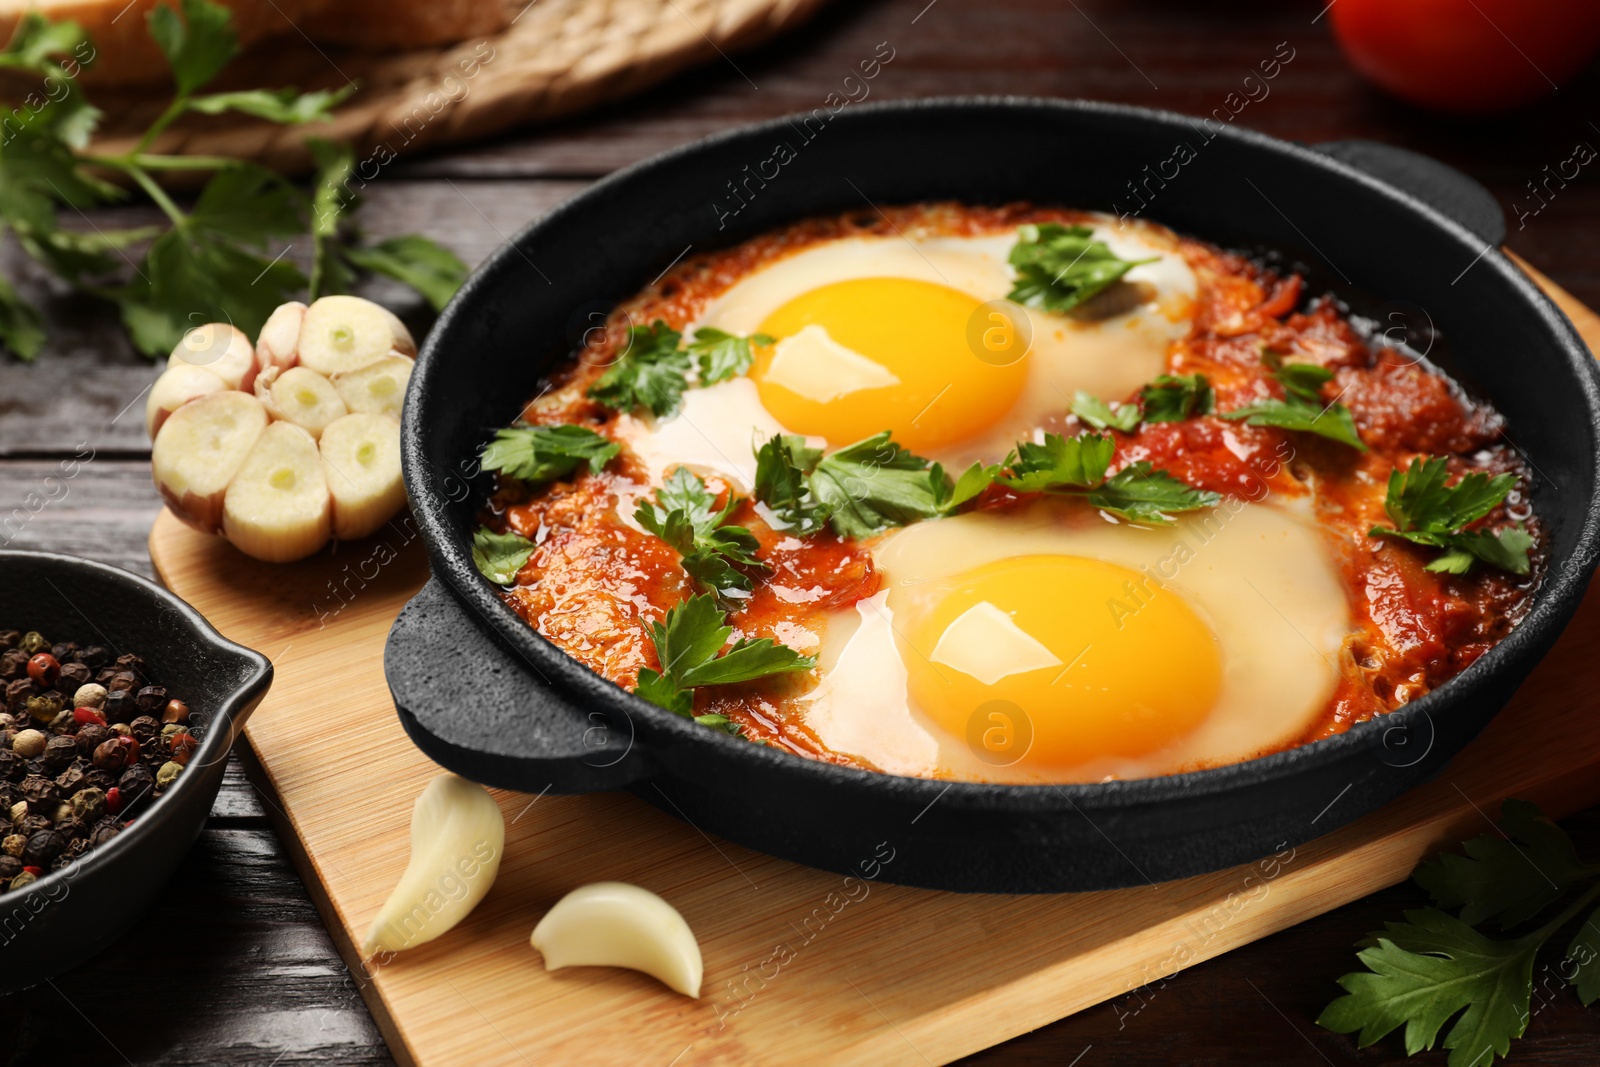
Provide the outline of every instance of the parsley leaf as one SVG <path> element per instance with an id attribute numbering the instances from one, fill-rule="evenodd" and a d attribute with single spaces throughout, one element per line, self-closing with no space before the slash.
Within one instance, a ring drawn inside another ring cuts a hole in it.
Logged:
<path id="1" fill-rule="evenodd" d="M 686 348 L 697 359 L 701 385 L 710 385 L 748 373 L 754 359 L 752 345 L 771 346 L 774 342 L 770 336 L 759 333 L 746 337 L 740 337 L 713 327 L 701 327 L 695 331 L 694 339 Z"/>
<path id="2" fill-rule="evenodd" d="M 526 483 L 536 484 L 567 476 L 584 463 L 596 474 L 620 451 L 620 446 L 592 430 L 578 425 L 542 425 L 538 426 L 515 426 L 497 431 L 494 440 L 487 445 L 480 456 L 485 470 L 499 471 Z"/>
<path id="3" fill-rule="evenodd" d="M 760 543 L 746 527 L 727 525 L 727 520 L 741 501 L 732 495 L 721 509 L 716 508 L 716 499 L 697 475 L 681 466 L 674 469 L 656 495 L 656 501 L 641 501 L 634 515 L 640 525 L 679 551 L 685 571 L 703 588 L 714 594 L 725 608 L 748 596 L 754 587 L 751 578 L 737 567 L 769 568 L 754 555 Z"/>
<path id="4" fill-rule="evenodd" d="M 1598 872 L 1580 861 L 1570 836 L 1541 815 L 1538 806 L 1524 800 L 1506 799 L 1499 822 L 1503 834 L 1482 834 L 1463 843 L 1464 854 L 1443 853 L 1422 863 L 1412 876 L 1440 908 L 1459 910 L 1459 919 L 1472 926 L 1494 918 L 1502 928 L 1510 928 L 1533 918 L 1582 879 Z"/>
<path id="5" fill-rule="evenodd" d="M 783 673 L 808 670 L 815 666 L 815 658 L 803 656 L 791 649 L 768 638 L 738 640 L 721 657 L 717 656 L 734 632 L 711 594 L 700 594 L 668 610 L 665 621 L 650 624 L 650 633 L 662 670 L 642 669 L 635 692 L 645 699 L 680 715 L 692 716 L 693 701 L 692 690 L 699 686 L 745 682 Z M 697 716 L 695 720 L 718 727 L 724 723 L 706 722 L 711 716 Z"/>
<path id="6" fill-rule="evenodd" d="M 588 396 L 618 411 L 629 411 L 643 407 L 659 418 L 675 414 L 679 408 L 693 359 L 687 351 L 679 349 L 680 333 L 667 327 L 664 321 L 658 320 L 648 327 L 632 326 L 623 352 L 589 389 Z"/>
<path id="7" fill-rule="evenodd" d="M 1106 474 L 1116 446 L 1109 436 L 1083 434 L 1069 439 L 1057 434 L 1046 434 L 1043 444 L 1022 441 L 1004 463 L 1011 473 L 995 478 L 998 483 L 1021 493 L 1048 492 L 1083 496 L 1091 505 L 1132 521 L 1159 524 L 1171 523 L 1171 514 L 1216 506 L 1222 500 L 1218 494 L 1193 488 L 1164 471 L 1153 470 L 1146 460 L 1132 463 L 1108 479 Z"/>
<path id="8" fill-rule="evenodd" d="M 1070 407 L 1071 413 L 1096 430 L 1116 429 L 1130 434 L 1138 425 L 1143 415 L 1138 404 L 1123 403 L 1113 406 L 1082 390 L 1077 390 Z"/>
<path id="9" fill-rule="evenodd" d="M 1349 409 L 1337 401 L 1325 404 L 1321 397 L 1321 386 L 1332 380 L 1333 372 L 1314 363 L 1279 364 L 1273 375 L 1285 391 L 1286 400 L 1264 399 L 1222 415 L 1226 420 L 1245 420 L 1247 425 L 1313 433 L 1365 452 L 1367 447 L 1361 439 Z M 1276 359 L 1274 354 L 1268 353 L 1268 360 Z"/>
<path id="10" fill-rule="evenodd" d="M 1171 422 L 1184 421 L 1194 416 L 1213 414 L 1215 407 L 1215 393 L 1207 378 L 1202 374 L 1184 375 L 1163 375 L 1159 376 L 1140 391 L 1144 409 L 1144 420 L 1148 422 Z"/>
<path id="11" fill-rule="evenodd" d="M 497 533 L 485 527 L 480 527 L 473 535 L 472 555 L 475 566 L 488 580 L 502 586 L 514 583 L 517 573 L 531 556 L 536 546 L 530 541 L 513 532 Z"/>
<path id="12" fill-rule="evenodd" d="M 1018 241 L 1010 252 L 1009 261 L 1016 271 L 1014 286 L 1007 298 L 1021 304 L 1053 312 L 1067 312 L 1109 287 L 1135 266 L 1154 261 L 1160 257 L 1131 261 L 1118 258 L 1103 241 L 1095 238 L 1090 226 L 1046 223 L 1018 227 Z"/>
<path id="13" fill-rule="evenodd" d="M 344 258 L 362 271 L 391 278 L 419 292 L 435 311 L 441 311 L 464 282 L 469 270 L 455 253 L 429 238 L 415 233 L 389 238 L 367 246 L 351 244 L 342 249 Z"/>
<path id="14" fill-rule="evenodd" d="M 1373 526 L 1368 534 L 1403 540 L 1445 551 L 1426 566 L 1431 571 L 1465 575 L 1480 560 L 1512 574 L 1527 575 L 1530 568 L 1528 553 L 1534 541 L 1524 526 L 1516 525 L 1498 531 L 1464 530 L 1466 526 L 1483 518 L 1503 501 L 1515 484 L 1514 475 L 1502 474 L 1492 477 L 1479 471 L 1467 474 L 1454 485 L 1446 485 L 1449 475 L 1446 457 L 1432 457 L 1426 460 L 1413 459 L 1408 469 L 1391 471 L 1384 508 L 1395 527 Z"/>
<path id="15" fill-rule="evenodd" d="M 1002 468 L 998 465 L 986 465 L 975 461 L 942 496 L 940 504 L 940 513 L 946 515 L 953 513 L 962 505 L 978 496 L 999 476 Z"/>
<path id="16" fill-rule="evenodd" d="M 808 536 L 822 530 L 828 523 L 831 509 L 819 501 L 811 491 L 807 477 L 816 468 L 823 450 L 810 448 L 802 436 L 778 434 L 756 450 L 757 464 L 753 493 L 789 531 L 799 536 Z"/>
<path id="17" fill-rule="evenodd" d="M 281 124 L 299 124 L 332 120 L 332 109 L 351 95 L 356 87 L 349 85 L 341 89 L 332 91 L 320 90 L 304 93 L 288 88 L 277 90 L 258 89 L 216 93 L 189 99 L 186 103 L 187 110 L 210 115 L 216 115 L 234 111 Z"/>
<path id="18" fill-rule="evenodd" d="M 166 58 L 181 97 L 186 97 L 213 80 L 238 52 L 238 37 L 232 26 L 231 14 L 226 7 L 203 0 L 181 0 L 182 17 L 168 4 L 161 4 L 151 9 L 147 15 L 150 33 Z"/>
<path id="19" fill-rule="evenodd" d="M 815 499 L 828 509 L 833 530 L 842 538 L 867 538 L 894 526 L 939 515 L 950 496 L 949 482 L 941 467 L 913 454 L 891 440 L 890 431 L 884 431 L 821 458 L 807 481 Z"/>

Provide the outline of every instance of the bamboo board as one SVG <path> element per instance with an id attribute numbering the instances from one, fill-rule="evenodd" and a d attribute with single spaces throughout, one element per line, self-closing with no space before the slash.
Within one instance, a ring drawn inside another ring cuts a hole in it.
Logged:
<path id="1" fill-rule="evenodd" d="M 1352 825 L 1264 863 L 1176 882 L 1108 892 L 1050 897 L 965 896 L 841 879 L 713 839 L 624 793 L 576 797 L 497 794 L 508 824 L 505 858 L 496 886 L 467 921 L 440 939 L 375 968 L 363 965 L 355 948 L 407 861 L 411 802 L 437 769 L 404 737 L 381 671 L 390 622 L 427 576 L 424 553 L 408 517 L 373 539 L 289 567 L 258 564 L 161 513 L 150 536 L 151 557 L 162 580 L 230 637 L 272 657 L 277 680 L 245 730 L 261 783 L 297 866 L 399 1062 L 433 1067 L 461 1064 L 665 1065 L 946 1063 L 1398 882 L 1429 852 L 1486 829 L 1504 796 L 1528 797 L 1558 815 L 1600 802 L 1600 729 L 1592 695 L 1600 688 L 1600 584 L 1556 648 L 1484 734 L 1433 781 Z M 536 920 L 570 888 L 604 878 L 637 882 L 676 904 L 700 939 L 706 964 L 702 1000 L 688 1000 L 633 972 L 576 968 L 548 974 L 527 940 Z M 1593 347 L 1600 350 L 1600 319 L 1560 291 L 1554 293 Z M 463 691 L 472 690 L 471 664 L 460 664 Z"/>

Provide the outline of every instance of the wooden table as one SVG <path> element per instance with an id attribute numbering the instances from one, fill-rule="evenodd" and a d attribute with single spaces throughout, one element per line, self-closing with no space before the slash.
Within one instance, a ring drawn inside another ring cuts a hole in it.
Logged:
<path id="1" fill-rule="evenodd" d="M 787 40 L 674 81 L 641 98 L 562 125 L 433 158 L 394 164 L 370 185 L 363 223 L 377 235 L 417 231 L 436 237 L 476 263 L 520 226 L 615 167 L 734 124 L 819 106 L 858 62 L 887 41 L 895 56 L 870 87 L 875 101 L 957 92 L 1095 97 L 1207 115 L 1284 41 L 1294 53 L 1266 97 L 1248 105 L 1235 121 L 1276 136 L 1310 142 L 1365 136 L 1427 152 L 1476 176 L 1496 193 L 1511 220 L 1509 246 L 1589 305 L 1600 307 L 1600 181 L 1586 171 L 1518 226 L 1516 207 L 1536 208 L 1524 185 L 1600 134 L 1584 110 L 1600 83 L 1596 68 L 1541 105 L 1505 120 L 1466 123 L 1424 114 L 1386 100 L 1365 87 L 1342 61 L 1319 14 L 1324 2 L 1036 0 L 886 0 L 840 3 Z M 0 1058 L 11 1064 L 377 1065 L 393 1063 L 268 823 L 261 798 L 235 764 L 201 840 L 143 926 L 93 962 L 27 994 L 0 999 Z M 128 346 L 106 308 L 58 295 L 9 246 L 0 256 L 0 269 L 50 306 L 54 340 L 35 368 L 0 361 L 0 544 L 74 552 L 149 574 L 145 539 L 159 503 L 149 481 L 141 402 L 127 407 L 155 374 Z M 1366 1064 L 1400 1062 L 1403 1049 L 1393 1037 L 1366 1051 L 1312 1025 L 1363 934 L 1422 898 L 1402 885 L 1182 973 L 1158 989 L 1118 999 L 969 1059 L 971 1064 Z M 1563 991 L 1538 1009 L 1514 1056 L 1518 1065 L 1595 1063 L 1600 1017 Z M 1600 853 L 1600 812 L 1569 821 L 1587 855 Z M 100 212 L 96 224 L 136 224 L 155 214 L 136 206 Z M 52 480 L 62 458 L 93 454 L 69 481 Z M 376 285 L 367 294 L 392 303 L 406 299 L 398 290 Z M 1437 1051 L 1414 1062 L 1444 1064 Z"/>

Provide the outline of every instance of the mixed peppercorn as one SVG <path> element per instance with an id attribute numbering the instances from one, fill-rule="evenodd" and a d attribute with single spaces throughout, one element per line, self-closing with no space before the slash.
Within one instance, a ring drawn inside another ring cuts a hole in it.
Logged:
<path id="1" fill-rule="evenodd" d="M 62 869 L 127 828 L 135 816 L 172 785 L 199 745 L 189 728 L 189 707 L 146 676 L 142 658 L 136 654 L 114 655 L 104 646 L 49 642 L 40 632 L 0 631 L 0 680 L 4 686 L 0 728 L 0 816 L 10 817 L 0 847 L 0 893 L 24 887 L 49 871 Z"/>

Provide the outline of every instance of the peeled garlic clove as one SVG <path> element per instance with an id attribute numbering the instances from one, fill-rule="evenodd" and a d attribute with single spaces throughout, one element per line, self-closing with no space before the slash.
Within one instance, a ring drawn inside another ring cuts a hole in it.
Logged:
<path id="1" fill-rule="evenodd" d="M 205 532 L 214 534 L 222 524 L 225 495 L 231 482 L 267 427 L 269 417 L 260 402 L 251 394 L 235 391 L 222 391 L 190 401 L 173 412 L 161 425 L 152 448 L 152 473 L 156 485 L 175 516 Z"/>
<path id="2" fill-rule="evenodd" d="M 300 365 L 328 376 L 354 371 L 394 354 L 413 356 L 416 351 L 415 343 L 405 325 L 387 309 L 361 298 L 349 296 L 328 296 L 315 301 L 304 313 L 297 342 Z"/>
<path id="3" fill-rule="evenodd" d="M 300 559 L 317 551 L 327 542 L 331 527 L 331 506 L 329 492 L 316 444 L 306 431 L 288 422 L 275 422 L 267 426 L 229 484 L 224 497 L 222 531 L 228 540 L 247 555 L 270 562 L 284 562 Z"/>
<path id="4" fill-rule="evenodd" d="M 415 803 L 411 827 L 411 859 L 396 888 L 374 920 L 361 951 L 365 954 L 401 951 L 437 938 L 465 918 L 488 892 L 497 875 L 504 844 L 504 820 L 497 803 L 483 787 L 449 773 L 432 779 Z"/>
<path id="5" fill-rule="evenodd" d="M 681 914 L 659 896 L 637 886 L 619 882 L 600 882 L 581 887 L 565 895 L 535 927 L 530 944 L 543 955 L 547 971 L 569 966 L 614 966 L 637 970 L 655 977 L 673 990 L 698 999 L 703 975 L 703 964 L 698 942 Z"/>
<path id="6" fill-rule="evenodd" d="M 257 370 L 254 349 L 243 332 L 227 323 L 211 323 L 189 330 L 170 354 L 168 368 L 186 364 L 205 368 L 218 376 L 230 390 L 250 391 Z"/>
<path id="7" fill-rule="evenodd" d="M 227 384 L 214 373 L 206 368 L 181 363 L 169 368 L 160 375 L 152 386 L 147 400 L 146 411 L 147 431 L 153 441 L 169 415 L 190 400 L 226 390 Z"/>
<path id="8" fill-rule="evenodd" d="M 297 300 L 280 305 L 269 317 L 258 335 L 255 350 L 258 373 L 271 366 L 285 371 L 298 363 L 298 338 L 304 314 L 307 309 L 306 305 Z"/>
<path id="9" fill-rule="evenodd" d="M 329 424 L 347 414 L 346 406 L 333 386 L 325 377 L 304 367 L 295 367 L 275 374 L 269 369 L 258 382 L 257 395 L 266 406 L 269 413 L 276 419 L 293 423 L 317 438 Z M 258 383 L 271 375 L 270 382 L 262 389 Z"/>
<path id="10" fill-rule="evenodd" d="M 333 534 L 340 539 L 364 538 L 384 525 L 406 502 L 400 459 L 398 422 L 388 415 L 357 412 L 342 417 L 329 424 L 320 437 L 319 446 L 333 502 Z"/>
<path id="11" fill-rule="evenodd" d="M 406 356 L 392 356 L 355 371 L 339 375 L 333 382 L 344 402 L 351 412 L 367 412 L 400 417 L 406 387 L 414 362 Z"/>

